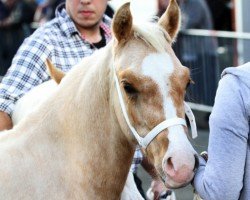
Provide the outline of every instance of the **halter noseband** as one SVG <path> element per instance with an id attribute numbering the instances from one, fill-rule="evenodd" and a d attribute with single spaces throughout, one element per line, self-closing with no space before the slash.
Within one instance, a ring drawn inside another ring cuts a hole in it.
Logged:
<path id="1" fill-rule="evenodd" d="M 187 127 L 186 120 L 182 118 L 175 117 L 175 118 L 168 119 L 164 121 L 163 121 L 151 130 L 145 137 L 141 137 L 137 132 L 133 126 L 131 125 L 126 109 L 121 90 L 119 84 L 118 77 L 117 77 L 114 65 L 113 66 L 113 67 L 115 83 L 118 95 L 119 101 L 122 111 L 123 115 L 130 130 L 138 142 L 140 146 L 146 149 L 147 147 L 150 143 L 160 132 L 169 127 L 173 126 L 182 125 Z M 186 102 L 184 102 L 185 112 L 189 120 L 191 128 L 192 135 L 192 139 L 197 137 L 197 130 L 196 125 L 195 118 L 190 107 L 189 106 Z"/>

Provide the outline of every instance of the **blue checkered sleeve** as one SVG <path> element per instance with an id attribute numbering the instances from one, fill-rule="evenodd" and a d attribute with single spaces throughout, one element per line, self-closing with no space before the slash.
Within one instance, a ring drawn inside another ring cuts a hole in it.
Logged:
<path id="1" fill-rule="evenodd" d="M 20 48 L 12 62 L 12 64 L 2 82 L 0 85 L 0 110 L 4 111 L 9 114 L 11 114 L 14 106 L 15 101 L 21 97 L 25 93 L 35 86 L 46 80 L 48 80 L 49 76 L 46 70 L 44 62 L 49 56 L 50 54 L 45 42 L 38 39 L 36 40 L 31 40 L 28 38 Z"/>
<path id="2" fill-rule="evenodd" d="M 143 158 L 143 155 L 141 151 L 139 146 L 137 146 L 135 151 L 132 163 L 130 170 L 134 173 L 135 173 L 138 167 L 141 163 Z"/>

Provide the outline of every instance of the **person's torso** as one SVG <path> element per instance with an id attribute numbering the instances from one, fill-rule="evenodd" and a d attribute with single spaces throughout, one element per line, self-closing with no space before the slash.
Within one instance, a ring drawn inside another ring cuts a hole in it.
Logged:
<path id="1" fill-rule="evenodd" d="M 69 71 L 72 67 L 81 61 L 84 57 L 89 56 L 98 48 L 93 48 L 93 44 L 91 44 L 87 41 L 83 39 L 77 30 L 74 24 L 65 11 L 58 12 L 58 16 L 39 29 L 34 33 L 39 38 L 41 34 L 46 34 L 42 38 L 46 43 L 46 47 L 49 51 L 50 55 L 47 55 L 54 65 L 65 72 Z M 104 36 L 107 43 L 111 38 L 111 34 L 110 36 L 105 32 Z M 109 29 L 109 23 L 101 23 L 106 26 L 106 30 Z"/>

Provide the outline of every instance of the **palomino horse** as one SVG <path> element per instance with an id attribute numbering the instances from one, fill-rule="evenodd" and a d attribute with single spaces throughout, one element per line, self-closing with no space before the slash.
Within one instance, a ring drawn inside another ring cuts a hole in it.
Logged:
<path id="1" fill-rule="evenodd" d="M 190 81 L 189 70 L 181 65 L 171 48 L 171 43 L 178 31 L 179 25 L 179 10 L 176 2 L 172 0 L 166 12 L 160 19 L 158 24 L 134 25 L 128 3 L 119 9 L 114 18 L 112 27 L 114 38 L 105 48 L 84 59 L 82 63 L 72 69 L 63 79 L 56 91 L 16 126 L 11 130 L 0 133 L 0 194 L 3 199 L 113 199 L 119 199 L 125 183 L 137 142 L 141 145 L 145 154 L 154 165 L 167 187 L 177 188 L 187 184 L 193 178 L 196 160 L 195 152 L 187 138 L 186 132 L 184 95 L 186 87 Z"/>
<path id="2" fill-rule="evenodd" d="M 15 126 L 24 118 L 28 116 L 30 112 L 31 112 L 44 101 L 51 96 L 56 89 L 57 91 L 57 86 L 65 75 L 62 71 L 58 70 L 49 60 L 47 60 L 46 65 L 51 77 L 54 80 L 50 80 L 43 83 L 37 86 L 32 89 L 19 99 L 16 103 L 15 108 L 12 114 L 12 119 L 14 127 Z M 121 196 L 121 200 L 143 200 L 143 198 L 138 190 L 134 180 L 132 172 L 130 171 L 128 175 L 127 180 L 122 193 Z M 170 200 L 175 200 L 175 198 L 171 198 Z"/>

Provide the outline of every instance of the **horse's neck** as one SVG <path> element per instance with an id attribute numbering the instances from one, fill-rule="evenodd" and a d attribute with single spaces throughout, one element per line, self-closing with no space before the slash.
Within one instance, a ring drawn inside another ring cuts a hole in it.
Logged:
<path id="1" fill-rule="evenodd" d="M 111 49 L 107 49 L 104 54 L 95 54 L 85 62 L 83 61 L 80 66 L 73 70 L 65 77 L 60 85 L 58 90 L 47 103 L 40 107 L 40 115 L 33 115 L 38 120 L 42 121 L 38 135 L 46 137 L 52 138 L 54 144 L 54 148 L 60 148 L 59 151 L 64 151 L 67 156 L 64 156 L 72 161 L 81 165 L 82 174 L 85 174 L 83 181 L 83 185 L 92 183 L 93 188 L 100 188 L 100 181 L 109 180 L 108 183 L 101 183 L 105 191 L 99 191 L 100 194 L 110 198 L 106 195 L 116 193 L 119 195 L 123 188 L 133 155 L 134 149 L 133 145 L 128 141 L 126 136 L 122 132 L 118 124 L 110 96 L 110 86 L 113 82 L 111 76 L 110 67 L 112 60 L 110 59 Z M 87 71 L 80 68 L 89 67 Z M 50 106 L 50 110 L 48 110 L 47 106 Z M 106 194 L 101 194 L 103 192 Z"/>
<path id="2" fill-rule="evenodd" d="M 113 97 L 110 97 L 111 91 L 110 93 L 111 84 L 114 83 L 112 79 L 113 75 L 110 66 L 112 63 L 111 49 L 105 49 L 105 53 L 95 55 L 88 61 L 93 63 L 89 66 L 87 62 L 83 64 L 90 67 L 79 83 L 78 90 L 73 94 L 74 98 L 69 102 L 67 102 L 68 108 L 63 110 L 65 111 L 64 115 L 69 118 L 67 121 L 71 121 L 69 132 L 67 134 L 71 135 L 75 133 L 74 137 L 78 137 L 81 142 L 80 147 L 85 150 L 82 156 L 83 163 L 92 167 L 85 170 L 85 174 L 90 175 L 90 180 L 94 178 L 99 177 L 94 188 L 98 188 L 99 180 L 109 180 L 109 183 L 105 183 L 107 187 L 105 193 L 110 194 L 114 193 L 114 187 L 122 189 L 125 182 L 127 173 L 129 169 L 134 149 L 120 129 L 115 114 L 112 102 Z M 73 118 L 75 120 L 69 120 Z"/>

